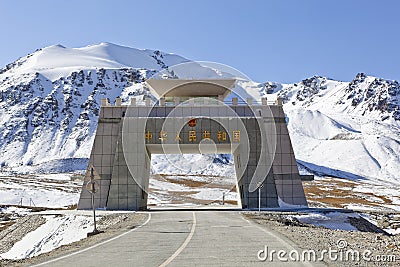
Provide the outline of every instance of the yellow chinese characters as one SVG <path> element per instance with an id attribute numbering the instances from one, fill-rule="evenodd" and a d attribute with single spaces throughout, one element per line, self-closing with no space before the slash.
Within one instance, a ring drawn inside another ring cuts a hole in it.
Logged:
<path id="1" fill-rule="evenodd" d="M 241 135 L 240 130 L 233 130 L 232 132 L 232 136 L 230 137 L 232 142 L 240 142 L 241 140 Z M 228 135 L 226 131 L 219 130 L 217 133 L 217 138 L 219 142 L 227 141 L 227 135 Z M 191 142 L 196 142 L 197 140 L 197 134 L 196 130 L 189 130 L 188 133 L 188 141 Z M 168 137 L 168 133 L 165 131 L 160 131 L 159 134 L 158 138 L 161 142 L 165 142 L 166 141 Z M 212 140 L 211 139 L 211 132 L 212 131 L 206 130 L 202 132 L 202 139 Z M 147 130 L 144 136 L 146 141 L 149 142 L 151 141 L 153 137 L 153 133 L 151 131 Z M 182 140 L 181 136 L 179 131 L 177 131 L 175 137 L 175 141 L 181 142 Z"/>
<path id="2" fill-rule="evenodd" d="M 240 142 L 240 130 L 235 130 L 231 133 L 233 133 L 233 142 Z"/>
<path id="3" fill-rule="evenodd" d="M 188 135 L 189 141 L 190 142 L 196 142 L 196 131 L 194 130 L 190 130 L 189 133 L 189 137 Z"/>
<path id="4" fill-rule="evenodd" d="M 203 139 L 210 139 L 211 138 L 211 134 L 210 131 L 203 131 Z"/>
<path id="5" fill-rule="evenodd" d="M 226 141 L 227 137 L 227 135 L 225 131 L 218 131 L 217 134 L 218 141 Z"/>
<path id="6" fill-rule="evenodd" d="M 162 142 L 163 141 L 167 140 L 167 133 L 164 131 L 160 131 L 160 135 L 159 138 Z"/>
<path id="7" fill-rule="evenodd" d="M 148 130 L 145 134 L 145 138 L 148 142 L 149 141 L 152 139 L 152 133 L 149 131 Z"/>
<path id="8" fill-rule="evenodd" d="M 179 131 L 177 131 L 175 139 L 175 141 L 182 141 L 182 137 L 181 139 Z"/>

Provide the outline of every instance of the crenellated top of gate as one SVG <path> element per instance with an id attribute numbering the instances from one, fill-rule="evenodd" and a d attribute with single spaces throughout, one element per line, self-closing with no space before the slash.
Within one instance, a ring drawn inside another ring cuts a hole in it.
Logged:
<path id="1" fill-rule="evenodd" d="M 217 99 L 223 101 L 231 92 L 235 86 L 236 80 L 234 79 L 163 79 L 149 79 L 145 82 L 151 93 L 158 99 L 163 98 L 167 100 L 172 99 L 175 97 L 179 97 L 183 99 L 188 99 L 201 97 L 205 97 Z"/>

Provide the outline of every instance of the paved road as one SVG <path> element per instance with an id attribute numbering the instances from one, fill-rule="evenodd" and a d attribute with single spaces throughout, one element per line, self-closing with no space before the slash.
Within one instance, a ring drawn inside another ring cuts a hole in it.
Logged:
<path id="1" fill-rule="evenodd" d="M 293 243 L 274 232 L 246 220 L 236 211 L 160 211 L 149 213 L 150 218 L 145 225 L 118 238 L 104 244 L 98 245 L 81 253 L 71 255 L 43 265 L 44 266 L 180 266 L 313 266 L 309 263 L 289 262 L 279 262 L 276 257 L 273 262 L 258 260 L 257 253 L 267 245 L 269 250 L 287 250 L 298 249 Z"/>

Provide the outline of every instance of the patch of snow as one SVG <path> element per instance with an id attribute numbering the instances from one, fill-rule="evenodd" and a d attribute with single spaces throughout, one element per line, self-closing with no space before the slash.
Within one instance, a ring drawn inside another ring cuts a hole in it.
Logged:
<path id="1" fill-rule="evenodd" d="M 223 196 L 224 194 L 225 196 L 225 200 L 232 200 L 236 201 L 238 196 L 237 192 L 230 192 L 229 190 L 225 190 L 220 188 L 208 188 L 208 187 L 195 194 L 194 194 L 190 196 L 197 199 L 208 200 L 221 200 L 222 202 Z M 200 188 L 195 188 L 198 189 Z"/>
<path id="2" fill-rule="evenodd" d="M 11 214 L 27 215 L 32 211 L 29 209 L 25 208 L 21 208 L 13 206 L 7 206 L 9 207 L 0 208 L 0 213 Z"/>
<path id="3" fill-rule="evenodd" d="M 21 259 L 33 257 L 53 250 L 63 245 L 78 241 L 86 237 L 88 232 L 93 230 L 91 227 L 93 222 L 90 217 L 82 216 L 75 216 L 71 215 L 63 216 L 47 215 L 45 223 L 35 230 L 29 233 L 16 243 L 14 245 L 9 251 L 0 255 L 0 257 L 7 259 Z"/>
<path id="4" fill-rule="evenodd" d="M 353 213 L 329 212 L 331 213 L 311 213 L 303 215 L 288 215 L 289 217 L 293 217 L 299 220 L 300 222 L 317 226 L 322 226 L 326 228 L 338 230 L 355 231 L 359 230 L 353 226 L 349 222 L 349 217 L 358 218 L 359 214 Z"/>
<path id="5" fill-rule="evenodd" d="M 301 205 L 295 205 L 284 202 L 278 195 L 278 204 L 280 208 L 287 209 L 294 209 L 303 208 L 307 208 L 307 206 Z"/>
<path id="6" fill-rule="evenodd" d="M 152 155 L 151 164 L 151 173 L 176 174 L 178 173 L 183 174 L 199 174 L 206 175 L 219 176 L 234 177 L 235 173 L 233 161 L 225 163 L 214 163 L 218 155 L 204 154 L 206 155 L 198 154 L 170 154 L 166 155 L 160 154 Z"/>
<path id="7" fill-rule="evenodd" d="M 69 177 L 73 174 L 62 174 L 58 175 L 56 174 L 44 175 L 28 177 L 0 176 L 0 204 L 5 205 L 20 205 L 22 199 L 22 205 L 27 206 L 31 206 L 55 208 L 60 208 L 72 205 L 77 204 L 80 194 L 82 183 L 80 180 L 72 181 Z"/>

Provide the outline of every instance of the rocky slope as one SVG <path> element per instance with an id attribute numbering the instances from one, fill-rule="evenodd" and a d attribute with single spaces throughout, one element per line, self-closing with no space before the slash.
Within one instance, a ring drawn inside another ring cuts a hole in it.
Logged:
<path id="1" fill-rule="evenodd" d="M 315 76 L 295 84 L 285 85 L 273 83 L 266 83 L 265 92 L 282 96 L 285 102 L 284 107 L 288 120 L 288 125 L 294 147 L 299 163 L 309 169 L 319 173 L 343 178 L 383 180 L 398 184 L 400 180 L 399 172 L 400 148 L 400 84 L 396 81 L 385 80 L 360 73 L 350 82 L 337 81 L 324 77 Z"/>
<path id="2" fill-rule="evenodd" d="M 131 97 L 148 95 L 141 85 L 145 78 L 168 66 L 167 64 L 174 64 L 187 61 L 186 59 L 176 56 L 154 51 L 132 49 L 106 43 L 79 49 L 68 49 L 61 46 L 54 46 L 38 50 L 34 53 L 9 64 L 0 71 L 0 132 L 1 136 L 0 149 L 0 166 L 36 165 L 50 160 L 72 158 L 87 158 L 90 152 L 99 113 L 100 99 L 106 97 L 112 99 L 122 95 L 125 101 Z M 137 61 L 141 61 L 143 67 L 136 67 Z M 131 58 L 131 62 L 126 61 Z"/>
<path id="3" fill-rule="evenodd" d="M 0 165 L 3 171 L 61 171 L 79 169 L 84 169 L 91 149 L 99 112 L 100 99 L 106 97 L 112 100 L 121 95 L 123 102 L 135 96 L 140 103 L 143 96 L 151 94 L 143 87 L 143 81 L 161 70 L 168 70 L 172 65 L 189 61 L 181 56 L 150 50 L 140 50 L 106 43 L 80 48 L 68 48 L 58 45 L 41 49 L 8 65 L 0 71 Z M 379 179 L 395 183 L 399 182 L 400 164 L 400 86 L 398 82 L 373 77 L 360 73 L 350 82 L 337 81 L 325 77 L 315 76 L 294 84 L 283 84 L 271 82 L 259 83 L 239 79 L 235 90 L 245 97 L 251 96 L 258 102 L 263 95 L 273 99 L 279 96 L 284 97 L 284 108 L 288 118 L 288 124 L 294 148 L 302 170 L 351 179 Z M 202 68 L 200 74 L 203 78 L 218 74 L 218 71 Z M 224 161 L 209 159 L 220 166 L 221 173 L 225 173 L 226 157 L 218 157 Z M 165 166 L 160 158 L 160 166 Z M 177 75 L 171 72 L 171 76 Z"/>

